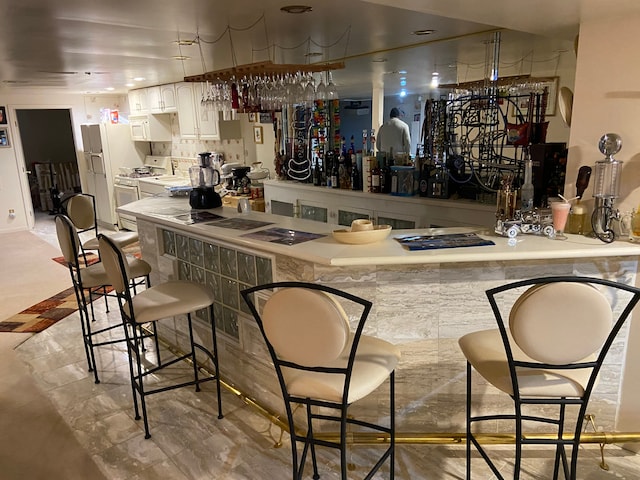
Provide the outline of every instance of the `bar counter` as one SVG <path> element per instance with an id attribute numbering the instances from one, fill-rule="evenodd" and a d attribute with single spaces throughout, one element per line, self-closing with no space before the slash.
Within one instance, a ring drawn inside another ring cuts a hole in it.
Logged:
<path id="1" fill-rule="evenodd" d="M 344 227 L 257 212 L 243 214 L 226 207 L 207 211 L 228 218 L 271 223 L 251 230 L 218 227 L 215 222 L 190 223 L 190 209 L 186 198 L 157 196 L 122 206 L 118 210 L 136 216 L 143 258 L 152 265 L 152 283 L 173 278 L 185 278 L 211 285 L 219 299 L 215 311 L 222 378 L 273 414 L 283 412 L 279 388 L 262 339 L 238 292 L 247 286 L 272 281 L 299 280 L 329 284 L 374 302 L 365 332 L 401 346 L 403 356 L 396 376 L 397 430 L 401 432 L 464 432 L 465 361 L 456 343 L 459 337 L 472 331 L 496 327 L 484 291 L 511 281 L 546 275 L 581 275 L 602 277 L 637 286 L 640 246 L 626 242 L 605 244 L 595 239 L 570 234 L 567 241 L 552 240 L 543 236 L 521 235 L 513 241 L 481 229 L 459 227 L 439 229 L 394 230 L 385 241 L 364 245 L 341 245 L 332 236 L 332 230 Z M 635 312 L 636 319 L 626 325 L 612 348 L 591 401 L 589 411 L 596 416 L 597 426 L 605 431 L 640 431 L 640 392 L 631 379 L 640 376 L 640 328 L 637 324 L 640 312 Z M 496 245 L 416 251 L 404 249 L 393 237 L 400 234 L 429 234 L 474 232 Z M 244 235 L 275 227 L 323 235 L 319 238 L 292 245 L 252 239 Z M 161 337 L 178 348 L 185 342 L 182 322 L 162 321 Z M 485 393 L 483 405 L 508 405 L 503 395 L 479 380 L 474 388 Z M 383 388 L 379 396 L 374 395 L 353 407 L 376 413 L 376 406 L 386 395 Z M 208 327 L 206 318 L 195 323 L 201 340 L 206 342 Z M 512 425 L 496 425 L 497 432 L 511 431 Z"/>

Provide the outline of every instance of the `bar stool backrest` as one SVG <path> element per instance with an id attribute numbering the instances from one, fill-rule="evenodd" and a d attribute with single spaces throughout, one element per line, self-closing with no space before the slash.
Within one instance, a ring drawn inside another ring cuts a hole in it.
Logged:
<path id="1" fill-rule="evenodd" d="M 95 200 L 92 195 L 79 193 L 79 194 L 71 196 L 66 202 L 65 209 L 69 217 L 78 230 L 84 231 L 96 228 L 96 219 Z"/>
<path id="2" fill-rule="evenodd" d="M 262 317 L 265 335 L 280 358 L 303 366 L 314 367 L 327 364 L 338 358 L 349 344 L 350 332 L 348 318 L 342 307 L 335 299 L 325 292 L 301 288 L 284 288 L 275 292 L 269 299 L 264 308 Z"/>
<path id="3" fill-rule="evenodd" d="M 65 215 L 60 214 L 55 216 L 56 231 L 58 242 L 62 253 L 66 263 L 71 265 L 75 268 L 79 268 L 79 263 L 78 256 L 81 244 L 76 230 L 71 220 Z"/>
<path id="4" fill-rule="evenodd" d="M 513 305 L 509 318 L 509 328 L 515 342 L 526 355 L 539 362 L 556 365 L 573 363 L 587 358 L 602 347 L 611 331 L 613 319 L 613 313 L 609 302 L 603 293 L 590 284 L 580 283 L 558 282 L 535 285 L 523 293 Z"/>
<path id="5" fill-rule="evenodd" d="M 130 297 L 128 279 L 130 275 L 128 269 L 128 263 L 124 260 L 124 256 L 117 246 L 107 236 L 101 235 L 98 237 L 99 243 L 99 248 L 101 259 L 110 283 L 118 294 Z"/>

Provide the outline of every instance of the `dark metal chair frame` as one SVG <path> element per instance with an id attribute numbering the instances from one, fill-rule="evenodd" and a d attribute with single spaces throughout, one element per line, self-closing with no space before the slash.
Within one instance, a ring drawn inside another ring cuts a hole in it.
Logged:
<path id="1" fill-rule="evenodd" d="M 301 480 L 303 476 L 307 453 L 311 450 L 314 480 L 319 478 L 315 447 L 317 445 L 340 450 L 341 478 L 347 480 L 347 425 L 356 425 L 374 430 L 388 435 L 389 446 L 366 476 L 365 479 L 371 479 L 388 458 L 390 459 L 390 479 L 394 479 L 395 451 L 395 371 L 390 372 L 390 423 L 389 427 L 347 417 L 348 406 L 347 401 L 351 377 L 359 341 L 372 306 L 371 302 L 348 293 L 325 285 L 301 282 L 275 282 L 242 290 L 241 294 L 249 307 L 261 331 L 274 364 L 282 393 L 287 414 L 293 461 L 293 480 Z M 363 310 L 356 329 L 346 368 L 307 367 L 281 359 L 274 350 L 265 333 L 262 319 L 256 308 L 252 296 L 257 292 L 279 289 L 280 288 L 303 288 L 321 291 L 345 299 L 362 306 Z M 340 375 L 344 376 L 345 380 L 341 403 L 289 395 L 283 374 L 283 368 Z M 340 425 L 340 442 L 334 442 L 314 437 L 313 420 L 335 421 Z M 301 434 L 295 427 L 293 405 L 304 405 L 306 409 L 307 431 Z M 311 407 L 323 407 L 339 411 L 334 415 L 314 413 Z M 299 457 L 298 443 L 303 444 L 302 452 Z"/>
<path id="2" fill-rule="evenodd" d="M 93 303 L 95 296 L 105 297 L 106 311 L 109 312 L 108 297 L 112 296 L 108 291 L 109 284 L 93 287 L 86 287 L 82 281 L 82 264 L 88 266 L 86 253 L 81 246 L 76 244 L 74 232 L 75 228 L 72 221 L 65 214 L 58 214 L 55 218 L 61 218 L 69 232 L 69 236 L 74 254 L 74 261 L 67 264 L 73 284 L 74 291 L 78 307 L 84 345 L 88 366 L 88 371 L 94 373 L 94 380 L 96 384 L 100 383 L 94 351 L 95 347 L 111 345 L 124 342 L 123 338 L 95 342 L 93 338 L 110 331 L 122 327 L 122 323 L 112 325 L 96 330 L 92 330 L 92 322 L 95 322 L 95 315 Z M 148 274 L 142 280 L 130 279 L 135 292 L 136 287 L 143 284 L 147 287 L 151 284 Z M 153 333 L 141 334 L 141 339 L 153 337 L 157 352 L 159 349 L 158 340 L 154 329 Z M 144 342 L 141 346 L 144 350 Z"/>
<path id="3" fill-rule="evenodd" d="M 579 444 L 588 403 L 604 360 L 618 333 L 640 299 L 640 289 L 608 280 L 595 278 L 576 276 L 552 276 L 519 281 L 495 288 L 487 290 L 486 294 L 497 322 L 504 346 L 512 384 L 515 413 L 477 416 L 471 416 L 471 385 L 472 365 L 467 361 L 466 410 L 467 423 L 466 432 L 466 477 L 471 480 L 471 444 L 473 444 L 498 479 L 505 479 L 476 438 L 471 431 L 472 423 L 490 420 L 515 420 L 515 457 L 514 479 L 519 479 L 523 445 L 556 445 L 553 479 L 558 479 L 560 462 L 561 460 L 565 479 L 576 479 Z M 623 310 L 614 321 L 608 336 L 594 361 L 558 365 L 538 362 L 525 362 L 514 360 L 506 327 L 496 296 L 510 290 L 522 287 L 559 282 L 587 283 L 629 292 L 631 295 Z M 534 397 L 522 398 L 519 393 L 517 368 L 567 370 L 588 368 L 592 370 L 583 397 L 552 397 L 548 398 Z M 525 437 L 522 430 L 522 420 L 554 425 L 558 428 L 556 438 L 537 438 L 533 435 Z M 523 415 L 522 405 L 559 405 L 559 412 L 557 418 L 533 415 Z M 576 419 L 576 423 L 572 438 L 563 438 L 564 433 L 565 411 L 568 405 L 576 405 L 580 407 Z M 565 446 L 571 446 L 571 461 L 569 466 Z"/>
<path id="4" fill-rule="evenodd" d="M 157 352 L 157 366 L 143 370 L 140 350 L 137 347 L 142 338 L 138 330 L 133 307 L 130 311 L 132 315 L 124 308 L 125 304 L 132 305 L 133 296 L 128 283 L 124 281 L 125 288 L 122 293 L 116 291 L 120 310 L 125 327 L 125 337 L 128 353 L 131 384 L 135 416 L 135 420 L 143 419 L 146 440 L 151 437 L 148 420 L 146 401 L 147 396 L 188 386 L 195 385 L 195 390 L 199 393 L 201 383 L 215 380 L 217 389 L 217 396 L 218 418 L 223 419 L 222 409 L 221 390 L 214 311 L 213 303 L 208 308 L 211 321 L 213 353 L 203 346 L 194 341 L 191 312 L 186 313 L 191 351 L 162 363 L 159 350 Z M 147 390 L 144 384 L 144 378 L 161 370 L 184 360 L 191 360 L 194 376 L 193 380 Z M 196 356 L 196 347 L 212 360 L 215 373 L 204 378 L 199 377 L 199 367 Z M 99 234 L 99 239 L 104 239 L 117 254 L 120 272 L 126 272 L 124 257 L 121 251 L 111 239 L 103 234 Z M 138 395 L 140 399 L 140 408 L 138 403 Z M 142 418 L 140 414 L 140 409 L 142 410 Z M 128 324 L 131 328 L 126 328 Z"/>

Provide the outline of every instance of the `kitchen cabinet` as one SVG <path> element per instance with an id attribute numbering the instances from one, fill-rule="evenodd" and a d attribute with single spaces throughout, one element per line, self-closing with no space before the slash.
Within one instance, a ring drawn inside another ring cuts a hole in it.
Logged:
<path id="1" fill-rule="evenodd" d="M 148 113 L 148 108 L 147 89 L 144 88 L 140 89 L 130 90 L 128 93 L 128 99 L 129 103 L 130 115 L 139 115 Z"/>
<path id="2" fill-rule="evenodd" d="M 264 192 L 267 212 L 275 214 L 347 226 L 355 219 L 369 219 L 378 224 L 390 224 L 395 229 L 407 229 L 432 227 L 473 226 L 492 227 L 495 221 L 495 206 L 482 204 L 468 200 L 445 200 L 420 197 L 403 197 L 321 187 L 289 181 L 264 180 Z"/>
<path id="3" fill-rule="evenodd" d="M 197 138 L 205 140 L 216 140 L 220 139 L 219 128 L 219 124 L 217 112 L 203 108 L 201 104 L 201 92 L 202 84 L 195 82 L 183 82 L 177 84 L 175 88 L 176 92 L 178 117 L 180 129 L 180 134 L 182 138 Z"/>
<path id="4" fill-rule="evenodd" d="M 175 86 L 174 84 L 166 84 L 147 88 L 147 99 L 149 111 L 152 114 L 159 114 L 177 112 L 177 104 Z"/>
<path id="5" fill-rule="evenodd" d="M 159 115 L 133 115 L 129 117 L 129 123 L 131 131 L 131 137 L 133 141 L 160 142 L 168 142 L 172 140 L 170 115 L 166 114 Z"/>

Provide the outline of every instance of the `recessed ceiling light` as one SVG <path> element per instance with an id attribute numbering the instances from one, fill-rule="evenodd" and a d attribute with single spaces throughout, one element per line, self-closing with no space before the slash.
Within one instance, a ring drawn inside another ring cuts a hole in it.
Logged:
<path id="1" fill-rule="evenodd" d="M 170 57 L 175 60 L 187 60 L 191 59 L 191 57 L 182 55 L 179 55 L 175 56 Z"/>
<path id="2" fill-rule="evenodd" d="M 405 89 L 402 89 L 399 94 L 401 98 L 402 97 L 404 97 L 408 94 L 407 93 Z"/>
<path id="3" fill-rule="evenodd" d="M 112 91 L 116 89 L 113 87 L 106 87 L 105 90 L 110 91 Z"/>
<path id="4" fill-rule="evenodd" d="M 134 77 L 133 80 L 138 82 L 140 81 L 144 81 L 145 79 L 145 77 Z"/>
<path id="5" fill-rule="evenodd" d="M 413 35 L 429 35 L 435 33 L 435 30 L 431 29 L 424 29 L 420 30 L 417 30 L 412 32 Z"/>
<path id="6" fill-rule="evenodd" d="M 387 62 L 387 58 L 374 58 L 373 60 L 372 58 L 372 63 L 382 63 Z"/>
<path id="7" fill-rule="evenodd" d="M 132 87 L 135 85 L 132 83 L 128 83 L 124 85 L 127 87 Z"/>
<path id="8" fill-rule="evenodd" d="M 401 70 L 397 72 L 398 74 L 402 75 L 406 75 L 407 73 L 407 71 L 405 70 Z"/>
<path id="9" fill-rule="evenodd" d="M 290 5 L 286 6 L 282 6 L 280 10 L 286 13 L 295 14 L 300 14 L 307 13 L 312 11 L 312 7 L 303 5 Z"/>

